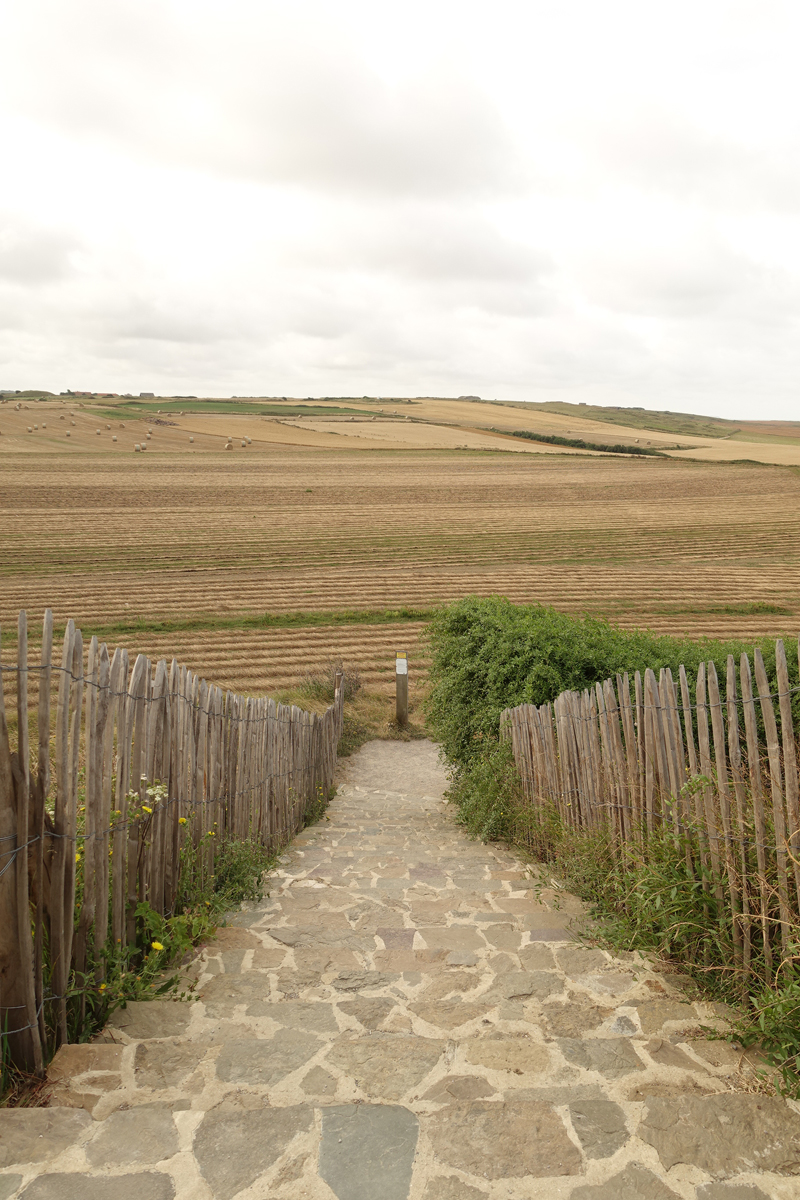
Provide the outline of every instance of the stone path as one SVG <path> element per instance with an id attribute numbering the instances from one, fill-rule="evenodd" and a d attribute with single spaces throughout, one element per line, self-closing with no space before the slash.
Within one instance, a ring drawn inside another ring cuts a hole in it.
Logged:
<path id="1" fill-rule="evenodd" d="M 0 1113 L 0 1199 L 61 1200 L 559 1200 L 796 1200 L 800 1195 L 800 1107 L 747 1091 L 737 1053 L 724 1042 L 706 1040 L 699 1027 L 722 1024 L 715 1006 L 691 1002 L 639 957 L 618 958 L 571 943 L 568 924 L 578 902 L 546 890 L 538 896 L 528 870 L 506 849 L 469 842 L 439 800 L 445 783 L 431 743 L 371 743 L 352 759 L 328 818 L 298 837 L 274 875 L 268 900 L 236 915 L 196 962 L 200 1003 L 139 1003 L 118 1014 L 98 1044 L 63 1048 L 54 1063 L 55 1108 Z"/>

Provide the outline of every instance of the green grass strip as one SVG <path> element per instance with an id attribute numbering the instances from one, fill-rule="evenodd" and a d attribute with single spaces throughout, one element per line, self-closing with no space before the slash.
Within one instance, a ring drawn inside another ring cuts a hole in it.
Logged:
<path id="1" fill-rule="evenodd" d="M 82 624 L 81 628 L 85 639 L 94 635 L 101 639 L 132 635 L 225 630 L 308 628 L 326 626 L 369 625 L 393 624 L 399 621 L 422 622 L 430 620 L 436 610 L 432 607 L 421 608 L 401 607 L 396 609 L 293 612 L 216 617 L 212 615 L 167 619 L 138 617 L 100 625 Z M 63 633 L 63 626 L 57 631 Z"/>

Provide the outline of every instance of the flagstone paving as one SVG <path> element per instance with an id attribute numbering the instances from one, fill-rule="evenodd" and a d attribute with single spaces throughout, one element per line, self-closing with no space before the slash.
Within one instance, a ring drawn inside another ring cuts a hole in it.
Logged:
<path id="1" fill-rule="evenodd" d="M 271 878 L 269 898 L 233 916 L 193 965 L 199 1001 L 135 1003 L 118 1014 L 95 1045 L 64 1047 L 53 1064 L 54 1108 L 0 1113 L 0 1196 L 36 1200 L 515 1200 L 796 1200 L 800 1195 L 800 1106 L 752 1091 L 752 1070 L 730 1044 L 708 1039 L 700 1027 L 724 1028 L 723 1010 L 691 999 L 647 961 L 578 945 L 570 931 L 580 903 L 539 882 L 509 849 L 469 841 L 440 800 L 446 782 L 430 743 L 371 743 L 351 759 L 327 818 L 297 837 Z"/>

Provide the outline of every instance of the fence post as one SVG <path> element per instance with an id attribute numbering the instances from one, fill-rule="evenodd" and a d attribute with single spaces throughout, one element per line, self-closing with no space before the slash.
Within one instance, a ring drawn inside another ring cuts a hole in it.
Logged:
<path id="1" fill-rule="evenodd" d="M 405 726 L 408 721 L 408 661 L 407 652 L 397 652 L 396 657 L 396 721 L 399 726 Z"/>

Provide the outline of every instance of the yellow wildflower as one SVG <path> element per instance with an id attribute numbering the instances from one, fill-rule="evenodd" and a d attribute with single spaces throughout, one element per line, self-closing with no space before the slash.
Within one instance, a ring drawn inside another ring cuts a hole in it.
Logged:
<path id="1" fill-rule="evenodd" d="M 188 822 L 186 817 L 180 817 L 179 820 L 179 824 L 184 825 Z"/>
<path id="2" fill-rule="evenodd" d="M 165 948 L 159 941 L 154 941 L 150 944 L 152 948 L 157 951 L 161 951 Z"/>
<path id="3" fill-rule="evenodd" d="M 75 858 L 76 863 L 80 862 L 81 857 L 80 853 L 76 853 Z"/>
<path id="4" fill-rule="evenodd" d="M 152 814 L 153 809 L 145 805 L 142 806 L 143 811 L 149 814 Z"/>
<path id="5" fill-rule="evenodd" d="M 102 983 L 99 988 L 101 992 L 107 989 L 107 985 L 106 983 Z"/>

